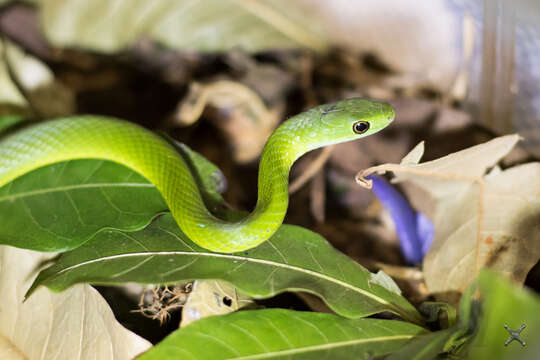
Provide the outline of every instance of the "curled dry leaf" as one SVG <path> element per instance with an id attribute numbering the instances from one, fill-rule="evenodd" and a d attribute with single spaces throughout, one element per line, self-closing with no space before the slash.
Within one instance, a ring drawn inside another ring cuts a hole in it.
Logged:
<path id="1" fill-rule="evenodd" d="M 242 294 L 231 284 L 223 281 L 211 280 L 198 280 L 193 283 L 193 286 L 182 312 L 182 318 L 180 327 L 185 327 L 193 322 L 206 317 L 218 315 L 222 315 L 233 312 L 250 305 L 254 304 L 250 297 Z"/>
<path id="2" fill-rule="evenodd" d="M 219 80 L 214 82 L 206 84 L 195 82 L 191 84 L 187 97 L 179 106 L 176 113 L 176 117 L 179 124 L 185 126 L 190 125 L 197 121 L 202 114 L 204 109 L 208 104 L 217 107 L 234 107 L 246 104 L 251 107 L 254 114 L 258 117 L 266 115 L 267 111 L 266 107 L 260 97 L 248 87 L 240 83 L 226 80 Z"/>
<path id="3" fill-rule="evenodd" d="M 23 303 L 24 294 L 35 276 L 29 276 L 44 258 L 41 253 L 0 245 L 0 296 L 2 300 L 0 304 L 0 359 L 20 359 L 14 355 L 25 354 L 22 358 L 33 359 L 130 359 L 149 348 L 149 342 L 124 328 L 117 322 L 111 309 L 98 292 L 89 285 L 78 285 L 60 294 L 55 294 L 44 288 L 38 290 L 34 296 Z"/>
<path id="4" fill-rule="evenodd" d="M 370 210 L 370 205 L 374 204 L 375 197 L 372 192 L 368 192 L 361 189 L 355 184 L 354 175 L 359 169 L 365 168 L 384 161 L 399 161 L 407 152 L 410 141 L 409 136 L 400 134 L 398 137 L 386 138 L 382 136 L 370 136 L 358 141 L 348 142 L 334 145 L 329 161 L 327 173 L 328 187 L 332 193 L 332 198 L 335 200 L 354 217 L 359 218 L 369 215 Z M 376 214 L 380 213 L 377 209 Z"/>
<path id="5" fill-rule="evenodd" d="M 432 247 L 424 259 L 423 266 L 426 283 L 431 293 L 443 293 L 462 292 L 475 277 L 481 268 L 489 267 L 519 282 L 523 282 L 528 272 L 540 257 L 540 234 L 537 227 L 540 222 L 540 162 L 529 163 L 504 170 L 496 169 L 487 174 L 488 169 L 496 165 L 519 141 L 519 135 L 507 135 L 429 162 L 419 163 L 424 144 L 420 144 L 407 155 L 400 164 L 385 164 L 367 169 L 357 175 L 360 184 L 368 174 L 390 171 L 395 175 L 394 181 L 410 183 L 422 189 L 436 204 L 433 210 L 418 208 L 434 221 L 436 231 Z"/>
<path id="6" fill-rule="evenodd" d="M 233 155 L 236 162 L 244 163 L 254 160 L 260 153 L 266 141 L 281 119 L 284 107 L 279 105 L 269 109 L 258 95 L 248 87 L 240 83 L 226 80 L 221 80 L 206 84 L 193 83 L 186 99 L 180 103 L 174 116 L 177 122 L 182 125 L 190 125 L 199 119 L 207 105 L 217 111 L 217 115 L 208 114 L 213 123 L 225 133 L 233 149 Z"/>

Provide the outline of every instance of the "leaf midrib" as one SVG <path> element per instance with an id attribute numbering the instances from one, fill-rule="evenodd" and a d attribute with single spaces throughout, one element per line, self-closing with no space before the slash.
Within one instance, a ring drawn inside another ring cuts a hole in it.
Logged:
<path id="1" fill-rule="evenodd" d="M 265 359 L 277 356 L 295 355 L 295 354 L 334 349 L 340 347 L 344 347 L 358 345 L 363 343 L 387 341 L 391 340 L 410 339 L 417 335 L 395 335 L 393 336 L 385 336 L 374 338 L 349 340 L 347 341 L 333 342 L 325 344 L 308 346 L 291 349 L 259 354 L 230 358 L 230 360 L 248 360 Z"/>
<path id="2" fill-rule="evenodd" d="M 181 251 L 158 251 L 156 252 L 144 252 L 113 255 L 85 261 L 65 268 L 57 272 L 54 277 L 56 277 L 61 274 L 89 264 L 115 259 L 122 258 L 145 256 L 169 256 L 174 255 L 197 256 L 203 256 L 228 259 L 233 260 L 245 261 L 255 263 L 284 268 L 290 270 L 308 274 L 342 286 L 370 298 L 375 301 L 391 308 L 395 309 L 394 305 L 377 296 L 362 289 L 349 284 L 343 281 L 318 272 L 287 264 L 255 258 L 250 258 L 227 254 Z M 398 313 L 403 315 L 399 310 Z"/>
<path id="3" fill-rule="evenodd" d="M 13 201 L 21 198 L 34 196 L 58 192 L 64 192 L 74 190 L 87 189 L 91 188 L 112 187 L 155 187 L 155 185 L 150 183 L 94 183 L 90 184 L 84 184 L 70 185 L 51 188 L 35 190 L 13 194 L 7 195 L 0 198 L 0 202 L 9 201 Z"/>

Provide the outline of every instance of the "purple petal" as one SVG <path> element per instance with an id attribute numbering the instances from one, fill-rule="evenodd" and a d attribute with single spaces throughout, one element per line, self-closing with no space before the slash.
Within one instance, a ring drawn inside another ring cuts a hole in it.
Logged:
<path id="1" fill-rule="evenodd" d="M 416 212 L 417 227 L 417 231 L 419 239 L 420 239 L 422 255 L 424 256 L 429 251 L 434 235 L 435 231 L 433 223 L 423 214 L 420 212 Z"/>
<path id="2" fill-rule="evenodd" d="M 384 207 L 390 214 L 395 226 L 397 234 L 405 260 L 409 263 L 414 264 L 421 262 L 425 253 L 430 246 L 434 231 L 433 226 L 426 217 L 418 213 L 410 206 L 408 202 L 395 188 L 382 178 L 377 176 L 368 176 L 367 178 L 373 180 L 373 185 L 372 189 Z"/>

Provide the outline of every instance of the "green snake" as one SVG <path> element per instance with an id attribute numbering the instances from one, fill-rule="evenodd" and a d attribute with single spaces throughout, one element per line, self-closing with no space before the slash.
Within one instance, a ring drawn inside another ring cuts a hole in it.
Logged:
<path id="1" fill-rule="evenodd" d="M 161 193 L 179 227 L 195 243 L 211 251 L 230 253 L 250 249 L 270 238 L 283 222 L 288 206 L 288 183 L 289 171 L 295 160 L 307 152 L 320 147 L 352 140 L 373 134 L 390 124 L 396 114 L 390 105 L 363 99 L 356 98 L 318 106 L 291 118 L 278 127 L 268 139 L 261 156 L 258 179 L 258 199 L 254 210 L 239 222 L 228 222 L 213 215 L 206 207 L 196 181 L 188 166 L 171 144 L 159 136 L 135 124 L 102 116 L 78 116 L 44 122 L 15 133 L 0 141 L 0 186 L 7 184 L 18 177 L 33 170 L 53 163 L 76 159 L 103 159 L 121 164 L 145 176 Z"/>

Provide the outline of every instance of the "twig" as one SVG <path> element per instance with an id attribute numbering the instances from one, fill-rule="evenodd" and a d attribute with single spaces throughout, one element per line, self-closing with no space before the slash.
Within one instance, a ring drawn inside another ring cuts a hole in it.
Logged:
<path id="1" fill-rule="evenodd" d="M 315 219 L 319 223 L 323 223 L 325 219 L 325 181 L 325 176 L 323 172 L 318 172 L 313 179 L 311 186 L 310 193 L 311 191 L 310 198 L 311 198 L 310 207 L 311 212 Z"/>
<path id="2" fill-rule="evenodd" d="M 307 182 L 322 168 L 329 158 L 333 149 L 333 146 L 329 146 L 324 148 L 319 155 L 313 162 L 309 164 L 308 168 L 299 176 L 291 182 L 289 189 L 289 194 L 292 194 L 298 190 Z"/>

